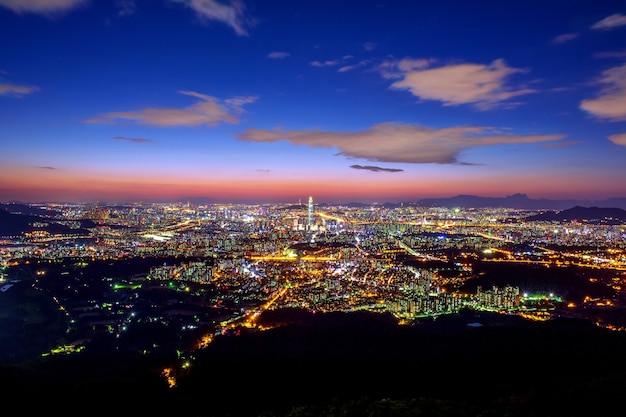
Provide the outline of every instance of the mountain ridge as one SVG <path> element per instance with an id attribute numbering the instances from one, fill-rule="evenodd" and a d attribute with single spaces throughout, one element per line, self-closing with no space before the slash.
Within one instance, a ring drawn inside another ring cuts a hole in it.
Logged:
<path id="1" fill-rule="evenodd" d="M 614 197 L 601 200 L 585 199 L 533 199 L 522 193 L 516 193 L 502 197 L 484 197 L 473 195 L 461 194 L 456 196 L 444 198 L 430 198 L 418 200 L 415 205 L 426 207 L 436 207 L 493 208 L 502 208 L 560 210 L 568 209 L 573 207 L 580 206 L 606 207 L 626 209 L 626 197 Z"/>

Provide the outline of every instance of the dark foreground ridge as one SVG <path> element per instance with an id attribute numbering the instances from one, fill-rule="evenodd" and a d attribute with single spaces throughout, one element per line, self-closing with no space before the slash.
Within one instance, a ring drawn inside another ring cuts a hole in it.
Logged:
<path id="1" fill-rule="evenodd" d="M 160 373 L 166 364 L 163 360 L 140 357 L 122 357 L 112 352 L 85 351 L 77 356 L 51 357 L 18 366 L 2 366 L 0 374 L 4 401 L 16 402 L 22 413 L 58 410 L 65 415 L 158 415 L 236 417 L 241 416 L 505 416 L 582 416 L 607 414 L 620 404 L 626 385 L 626 335 L 597 327 L 586 320 L 560 319 L 544 322 L 529 322 L 519 317 L 468 311 L 400 326 L 390 315 L 371 313 L 310 313 L 297 310 L 280 310 L 260 317 L 261 322 L 268 326 L 279 326 L 270 330 L 218 337 L 206 348 L 196 352 L 193 365 L 177 378 L 177 387 L 169 388 Z"/>

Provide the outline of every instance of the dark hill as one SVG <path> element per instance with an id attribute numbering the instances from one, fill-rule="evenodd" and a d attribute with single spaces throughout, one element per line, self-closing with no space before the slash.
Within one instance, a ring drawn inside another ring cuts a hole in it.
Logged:
<path id="1" fill-rule="evenodd" d="M 183 404 L 201 406 L 203 392 L 211 392 L 223 401 L 224 409 L 215 408 L 216 415 L 234 413 L 235 404 L 241 407 L 240 415 L 259 415 L 263 410 L 274 409 L 274 415 L 332 415 L 330 408 L 357 404 L 364 399 L 375 401 L 390 399 L 428 404 L 435 409 L 403 414 L 391 413 L 374 415 L 433 415 L 450 416 L 491 415 L 578 416 L 596 405 L 595 400 L 605 395 L 591 390 L 578 397 L 571 393 L 595 383 L 625 385 L 624 358 L 617 367 L 611 361 L 626 345 L 625 336 L 598 328 L 586 321 L 566 319 L 543 323 L 534 323 L 493 314 L 468 312 L 410 326 L 397 326 L 385 316 L 374 316 L 370 313 L 320 313 L 307 319 L 299 315 L 298 323 L 263 332 L 218 338 L 204 352 L 198 352 L 197 363 L 192 371 L 181 379 L 180 391 Z M 309 410 L 309 414 L 287 414 L 296 409 Z M 477 321 L 486 324 L 475 329 L 466 325 Z M 246 402 L 237 401 L 244 390 Z"/>
<path id="2" fill-rule="evenodd" d="M 0 208 L 0 236 L 20 236 L 26 233 L 30 233 L 34 231 L 44 231 L 53 234 L 85 235 L 89 234 L 87 228 L 96 226 L 93 222 L 88 220 L 81 220 L 81 228 L 77 229 L 72 228 L 64 224 L 59 223 L 59 220 L 40 216 L 12 213 Z"/>
<path id="3" fill-rule="evenodd" d="M 52 217 L 59 216 L 61 213 L 57 211 L 32 205 L 30 205 L 19 203 L 5 203 L 0 205 L 0 210 L 4 210 L 9 212 L 13 214 L 17 214 L 32 215 L 46 217 Z"/>
<path id="4" fill-rule="evenodd" d="M 626 335 L 597 327 L 585 320 L 563 319 L 538 323 L 487 313 L 466 311 L 409 326 L 398 326 L 388 316 L 371 313 L 308 313 L 294 310 L 296 323 L 261 332 L 247 332 L 217 337 L 207 348 L 194 352 L 192 366 L 177 378 L 178 386 L 168 390 L 159 374 L 165 365 L 145 357 L 121 357 L 113 352 L 100 356 L 53 357 L 19 367 L 0 367 L 0 377 L 5 398 L 33 398 L 37 401 L 20 401 L 20 411 L 28 415 L 54 409 L 63 410 L 64 415 L 125 415 L 241 417 L 352 416 L 495 416 L 499 415 L 545 417 L 603 415 L 620 405 L 626 384 Z M 278 313 L 270 316 L 267 321 L 288 321 Z M 481 328 L 466 325 L 475 322 L 485 323 Z"/>
<path id="5" fill-rule="evenodd" d="M 551 211 L 531 216 L 525 218 L 526 221 L 556 221 L 560 222 L 583 221 L 593 223 L 617 223 L 626 222 L 626 210 L 619 208 L 608 208 L 575 206 L 571 208 L 560 211 Z"/>
<path id="6" fill-rule="evenodd" d="M 548 294 L 552 293 L 559 296 L 566 302 L 582 303 L 586 296 L 593 298 L 611 298 L 614 294 L 614 290 L 599 282 L 591 282 L 585 277 L 580 276 L 574 268 L 547 268 L 543 266 L 539 266 L 498 263 L 479 263 L 474 268 L 479 277 L 467 281 L 460 290 L 464 292 L 475 293 L 478 286 L 481 286 L 483 290 L 491 290 L 492 286 L 503 287 L 508 285 L 519 287 L 521 291 L 531 294 Z"/>

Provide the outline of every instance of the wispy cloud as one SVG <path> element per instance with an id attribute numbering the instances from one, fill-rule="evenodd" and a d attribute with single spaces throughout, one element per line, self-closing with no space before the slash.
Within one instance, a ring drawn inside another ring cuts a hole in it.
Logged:
<path id="1" fill-rule="evenodd" d="M 0 96 L 5 96 L 20 97 L 26 95 L 31 94 L 39 90 L 38 87 L 33 86 L 29 86 L 10 84 L 0 82 Z"/>
<path id="2" fill-rule="evenodd" d="M 285 58 L 290 56 L 291 55 L 287 52 L 277 51 L 273 51 L 268 54 L 267 57 L 273 59 L 280 59 Z"/>
<path id="3" fill-rule="evenodd" d="M 68 11 L 85 4 L 89 2 L 86 0 L 0 0 L 0 6 L 7 8 L 18 14 L 27 13 L 31 13 L 43 15 L 47 15 L 56 14 Z"/>
<path id="4" fill-rule="evenodd" d="M 396 62 L 388 62 L 380 67 L 381 75 L 386 78 L 402 78 L 394 82 L 389 88 L 404 90 L 408 90 L 414 95 L 423 100 L 431 100 L 440 101 L 446 106 L 465 104 L 470 104 L 480 110 L 506 106 L 510 107 L 519 104 L 506 101 L 512 98 L 536 92 L 536 90 L 522 87 L 517 88 L 507 85 L 508 79 L 512 74 L 528 72 L 523 69 L 509 67 L 502 59 L 495 60 L 489 65 L 468 63 L 454 64 L 433 68 L 428 68 L 433 60 L 417 59 L 406 59 Z"/>
<path id="5" fill-rule="evenodd" d="M 626 49 L 625 49 L 621 51 L 606 51 L 598 52 L 594 54 L 594 57 L 599 58 L 614 58 L 621 59 L 626 58 Z"/>
<path id="6" fill-rule="evenodd" d="M 375 172 L 401 172 L 405 171 L 403 169 L 385 168 L 376 166 L 362 165 L 352 165 L 349 167 L 354 169 L 361 170 L 365 170 Z"/>
<path id="7" fill-rule="evenodd" d="M 626 120 L 626 64 L 609 69 L 603 72 L 601 77 L 596 82 L 603 86 L 599 96 L 594 99 L 586 99 L 581 102 L 580 108 L 599 118 L 611 121 L 619 121 Z"/>
<path id="8" fill-rule="evenodd" d="M 248 28 L 253 25 L 253 20 L 247 16 L 245 4 L 239 0 L 230 0 L 225 3 L 215 0 L 170 0 L 170 1 L 183 4 L 194 11 L 199 18 L 204 21 L 217 21 L 229 25 L 238 35 L 243 36 L 248 35 Z"/>
<path id="9" fill-rule="evenodd" d="M 318 60 L 310 62 L 310 65 L 316 67 L 326 67 L 339 65 L 340 61 L 336 60 L 328 60 L 321 62 L 323 61 L 316 61 Z"/>
<path id="10" fill-rule="evenodd" d="M 618 27 L 622 26 L 626 26 L 626 15 L 619 14 L 614 14 L 607 17 L 597 22 L 591 26 L 591 29 L 600 30 L 609 30 Z"/>
<path id="11" fill-rule="evenodd" d="M 134 1 L 135 0 L 116 0 L 115 4 L 118 10 L 118 16 L 130 16 L 136 13 L 137 9 L 137 7 Z"/>
<path id="12" fill-rule="evenodd" d="M 136 143 L 149 143 L 154 142 L 150 139 L 142 138 L 136 138 L 120 136 L 113 137 L 114 140 L 122 141 L 126 141 Z"/>
<path id="13" fill-rule="evenodd" d="M 321 61 L 318 60 L 310 62 L 310 65 L 318 68 L 333 67 L 340 66 L 336 71 L 341 73 L 350 71 L 362 67 L 366 66 L 370 64 L 370 60 L 363 60 L 353 64 L 349 63 L 350 61 L 354 59 L 354 55 L 346 55 L 338 59 L 329 60 Z"/>
<path id="14" fill-rule="evenodd" d="M 252 96 L 238 97 L 224 100 L 220 100 L 214 97 L 191 91 L 179 91 L 179 93 L 197 98 L 200 100 L 191 106 L 180 109 L 172 108 L 149 108 L 133 111 L 111 112 L 86 120 L 87 123 L 114 123 L 120 120 L 127 120 L 137 124 L 161 127 L 180 126 L 198 126 L 202 125 L 215 126 L 221 123 L 229 123 L 234 124 L 239 122 L 237 115 L 243 113 L 243 105 L 256 101 L 257 97 Z"/>
<path id="15" fill-rule="evenodd" d="M 304 145 L 317 148 L 337 149 L 340 155 L 380 162 L 415 163 L 438 163 L 442 164 L 459 163 L 459 154 L 464 150 L 476 147 L 505 144 L 536 143 L 548 142 L 564 138 L 562 134 L 548 135 L 533 135 L 527 136 L 502 134 L 499 129 L 487 127 L 455 127 L 438 129 L 416 125 L 389 122 L 377 124 L 365 131 L 351 132 L 327 132 L 319 130 L 293 130 L 289 131 L 278 128 L 272 130 L 260 129 L 249 129 L 238 135 L 239 140 L 271 143 L 285 140 L 295 145 Z"/>
<path id="16" fill-rule="evenodd" d="M 341 72 L 339 73 L 351 71 L 361 67 L 367 66 L 370 62 L 368 60 L 364 60 L 352 65 L 346 65 L 339 68 L 338 68 L 337 72 Z"/>
<path id="17" fill-rule="evenodd" d="M 577 38 L 580 36 L 580 33 L 566 33 L 557 36 L 552 39 L 551 42 L 553 45 L 557 45 L 565 43 Z"/>
<path id="18" fill-rule="evenodd" d="M 615 134 L 608 136 L 608 139 L 615 144 L 623 146 L 626 146 L 626 133 L 622 133 L 618 134 Z"/>
<path id="19" fill-rule="evenodd" d="M 38 169 L 49 170 L 56 170 L 56 168 L 51 166 L 41 166 L 37 168 L 40 168 Z"/>

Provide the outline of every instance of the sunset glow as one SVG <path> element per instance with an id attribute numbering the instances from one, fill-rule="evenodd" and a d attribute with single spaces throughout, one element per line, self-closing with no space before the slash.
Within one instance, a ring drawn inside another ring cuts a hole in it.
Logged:
<path id="1" fill-rule="evenodd" d="M 469 4 L 463 1 L 413 2 L 320 2 L 143 0 L 107 2 L 92 0 L 0 1 L 0 25 L 6 41 L 0 47 L 0 201 L 169 201 L 203 197 L 216 202 L 296 202 L 313 194 L 318 202 L 396 202 L 466 194 L 498 197 L 522 192 L 533 198 L 601 199 L 626 196 L 626 7 L 615 2 L 510 1 Z"/>

